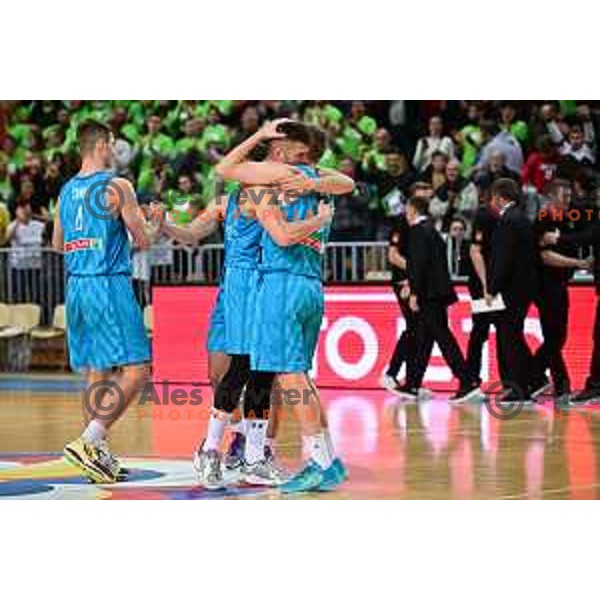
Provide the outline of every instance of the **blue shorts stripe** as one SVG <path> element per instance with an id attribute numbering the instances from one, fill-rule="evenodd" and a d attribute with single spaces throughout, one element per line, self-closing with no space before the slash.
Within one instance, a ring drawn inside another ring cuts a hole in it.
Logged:
<path id="1" fill-rule="evenodd" d="M 258 279 L 258 273 L 256 269 L 228 268 L 225 273 L 224 284 L 225 349 L 228 354 L 250 354 L 252 338 L 252 326 L 255 308 L 256 291 Z"/>
<path id="2" fill-rule="evenodd" d="M 226 352 L 225 329 L 225 322 L 224 307 L 225 299 L 223 287 L 221 286 L 218 291 L 217 298 L 212 312 L 207 339 L 207 349 L 209 353 Z"/>
<path id="3" fill-rule="evenodd" d="M 142 312 L 133 292 L 130 276 L 126 275 L 110 275 L 108 276 L 70 277 L 67 282 L 66 303 L 67 336 L 71 365 L 74 370 L 92 370 L 105 371 L 117 366 L 150 362 L 150 344 L 144 326 Z"/>
<path id="4" fill-rule="evenodd" d="M 207 340 L 207 348 L 209 352 L 223 352 L 227 354 L 250 354 L 258 273 L 255 269 L 228 267 L 224 274 L 214 309 L 211 318 Z"/>
<path id="5" fill-rule="evenodd" d="M 261 371 L 271 371 L 281 373 L 304 373 L 310 370 L 319 335 L 323 313 L 324 302 L 322 282 L 318 279 L 282 272 L 264 273 L 259 280 L 257 290 L 251 354 L 251 364 L 253 369 Z"/>

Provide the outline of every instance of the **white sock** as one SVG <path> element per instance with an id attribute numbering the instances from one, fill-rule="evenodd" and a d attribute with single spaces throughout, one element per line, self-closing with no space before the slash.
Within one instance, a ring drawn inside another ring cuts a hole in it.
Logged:
<path id="1" fill-rule="evenodd" d="M 244 435 L 245 433 L 245 425 L 244 421 L 239 421 L 235 422 L 231 422 L 230 424 L 230 428 L 233 433 L 238 433 Z"/>
<path id="2" fill-rule="evenodd" d="M 327 469 L 332 463 L 334 458 L 333 454 L 331 441 L 327 429 L 317 434 L 307 437 L 307 443 L 309 452 L 311 459 L 319 465 L 323 469 Z"/>
<path id="3" fill-rule="evenodd" d="M 249 419 L 245 421 L 245 432 L 246 438 L 245 443 L 244 458 L 247 464 L 252 464 L 264 460 L 265 456 L 264 452 L 268 420 L 256 419 Z"/>
<path id="4" fill-rule="evenodd" d="M 336 455 L 331 436 L 330 431 L 327 427 L 323 432 L 324 437 L 328 453 L 332 456 L 332 461 L 335 456 Z"/>
<path id="5" fill-rule="evenodd" d="M 102 422 L 94 419 L 95 420 L 90 421 L 83 433 L 82 436 L 86 442 L 86 443 L 90 444 L 95 445 L 105 439 L 107 434 L 107 430 Z"/>
<path id="6" fill-rule="evenodd" d="M 202 450 L 204 451 L 215 450 L 219 450 L 224 434 L 226 425 L 228 420 L 228 415 L 223 411 L 213 408 L 211 411 L 211 415 L 209 421 L 206 438 L 204 442 Z"/>

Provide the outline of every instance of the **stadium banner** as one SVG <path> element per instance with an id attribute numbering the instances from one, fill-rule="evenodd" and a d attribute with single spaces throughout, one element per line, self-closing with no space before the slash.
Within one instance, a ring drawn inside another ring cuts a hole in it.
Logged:
<path id="1" fill-rule="evenodd" d="M 346 388 L 376 388 L 390 358 L 397 340 L 405 325 L 394 294 L 389 286 L 326 286 L 325 291 L 325 312 L 312 373 L 320 386 Z M 206 336 L 217 291 L 214 286 L 154 286 L 153 293 L 154 331 L 153 336 L 153 372 L 155 381 L 207 383 Z M 575 389 L 582 386 L 589 369 L 596 298 L 593 286 L 573 286 L 570 290 L 570 312 L 569 335 L 565 351 L 565 356 Z M 472 324 L 469 294 L 465 286 L 457 285 L 459 301 L 449 309 L 450 324 L 465 355 Z M 457 384 L 436 346 L 424 380 L 424 386 L 439 390 L 454 389 Z M 498 380 L 495 342 L 484 346 L 482 377 L 484 381 L 491 382 Z M 532 349 L 538 348 L 543 338 L 537 310 L 531 307 L 525 325 L 528 343 Z M 489 339 L 495 340 L 493 329 Z"/>

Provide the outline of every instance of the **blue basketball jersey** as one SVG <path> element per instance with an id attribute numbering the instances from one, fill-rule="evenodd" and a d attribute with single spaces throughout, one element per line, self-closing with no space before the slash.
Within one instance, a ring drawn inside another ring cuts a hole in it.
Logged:
<path id="1" fill-rule="evenodd" d="M 262 229 L 256 217 L 248 217 L 241 210 L 239 203 L 241 191 L 237 190 L 229 194 L 226 211 L 224 230 L 225 268 L 234 267 L 256 269 L 259 260 Z"/>
<path id="2" fill-rule="evenodd" d="M 60 217 L 64 238 L 64 261 L 67 274 L 86 276 L 123 274 L 131 274 L 130 244 L 126 228 L 120 216 L 101 210 L 106 204 L 105 194 L 107 185 L 115 175 L 108 171 L 100 171 L 85 175 L 76 175 L 65 184 L 60 193 Z"/>
<path id="3" fill-rule="evenodd" d="M 325 229 L 311 233 L 307 238 L 296 244 L 284 247 L 277 244 L 265 230 L 261 240 L 262 259 L 261 270 L 267 272 L 283 272 L 317 278 L 322 278 L 322 254 L 326 233 Z M 319 199 L 317 193 L 309 193 L 282 204 L 280 208 L 283 218 L 289 222 L 297 222 L 316 215 L 318 211 Z M 318 173 L 314 168 L 304 165 L 296 165 L 305 175 L 313 179 L 318 179 Z"/>

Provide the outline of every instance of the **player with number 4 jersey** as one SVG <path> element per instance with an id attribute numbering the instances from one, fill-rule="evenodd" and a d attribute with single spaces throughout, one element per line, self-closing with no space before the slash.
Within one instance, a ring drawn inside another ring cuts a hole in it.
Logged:
<path id="1" fill-rule="evenodd" d="M 82 161 L 81 171 L 64 185 L 61 191 L 54 223 L 53 246 L 64 253 L 66 280 L 66 304 L 67 338 L 72 369 L 85 373 L 88 384 L 84 394 L 83 408 L 85 428 L 80 438 L 66 445 L 64 452 L 65 458 L 95 483 L 114 483 L 127 473 L 107 447 L 107 432 L 141 389 L 147 377 L 150 350 L 141 312 L 132 289 L 129 232 L 138 248 L 149 247 L 155 232 L 142 218 L 132 186 L 127 180 L 115 177 L 111 170 L 114 156 L 114 139 L 108 126 L 92 121 L 85 121 L 78 130 Z"/>

